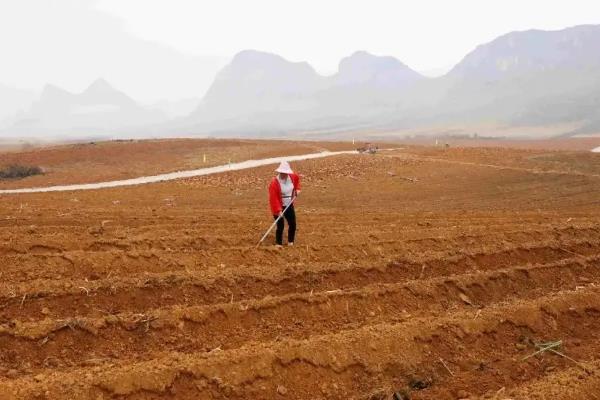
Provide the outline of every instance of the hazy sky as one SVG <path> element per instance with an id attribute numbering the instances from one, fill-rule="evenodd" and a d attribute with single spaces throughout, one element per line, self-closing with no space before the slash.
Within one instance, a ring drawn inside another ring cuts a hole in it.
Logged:
<path id="1" fill-rule="evenodd" d="M 167 41 L 159 42 L 134 35 L 128 32 L 127 21 L 99 9 L 97 0 L 0 0 L 0 84 L 39 91 L 47 82 L 74 92 L 81 92 L 95 80 L 102 77 L 137 100 L 149 102 L 164 98 L 173 99 L 202 96 L 212 81 L 216 72 L 225 65 L 228 59 L 207 54 L 185 54 L 170 46 Z"/>
<path id="2" fill-rule="evenodd" d="M 591 0 L 414 0 L 410 1 L 390 0 L 306 0 L 300 1 L 264 0 L 0 0 L 0 84 L 39 90 L 46 83 L 53 83 L 72 91 L 81 91 L 95 79 L 103 77 L 138 100 L 150 101 L 203 95 L 218 70 L 238 51 L 251 48 L 277 53 L 293 61 L 308 61 L 321 73 L 334 73 L 340 59 L 358 50 L 366 50 L 379 55 L 392 55 L 421 72 L 447 70 L 478 45 L 510 31 L 534 28 L 555 29 L 586 23 L 600 23 L 600 2 Z"/>
<path id="3" fill-rule="evenodd" d="M 129 31 L 141 37 L 168 43 L 185 52 L 228 56 L 242 49 L 252 48 L 274 52 L 296 61 L 307 61 L 321 72 L 335 72 L 339 59 L 357 50 L 366 50 L 378 54 L 395 56 L 416 70 L 425 71 L 451 67 L 477 45 L 513 30 L 537 29 L 557 29 L 585 23 L 600 23 L 600 2 L 592 0 L 385 0 L 306 0 L 298 1 L 276 0 L 221 0 L 217 1 L 187 0 L 100 0 L 99 7 L 123 18 Z"/>

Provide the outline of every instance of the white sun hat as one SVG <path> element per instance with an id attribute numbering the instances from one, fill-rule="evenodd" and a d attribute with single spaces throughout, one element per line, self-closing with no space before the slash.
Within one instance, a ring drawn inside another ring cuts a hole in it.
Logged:
<path id="1" fill-rule="evenodd" d="M 279 166 L 275 171 L 275 172 L 288 174 L 292 174 L 293 172 L 288 162 L 286 161 L 282 161 Z"/>

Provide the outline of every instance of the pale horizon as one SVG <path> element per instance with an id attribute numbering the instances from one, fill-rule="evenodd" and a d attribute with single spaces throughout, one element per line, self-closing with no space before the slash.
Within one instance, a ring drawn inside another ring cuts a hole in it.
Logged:
<path id="1" fill-rule="evenodd" d="M 533 3 L 514 0 L 480 2 L 475 0 L 400 2 L 387 0 L 359 1 L 296 2 L 276 0 L 201 2 L 189 0 L 160 1 L 156 0 L 0 0 L 0 133 L 14 137 L 159 137 L 167 135 L 285 135 L 295 132 L 318 132 L 358 130 L 417 130 L 458 125 L 461 132 L 479 131 L 481 126 L 498 128 L 543 127 L 546 136 L 575 135 L 600 129 L 596 88 L 600 79 L 600 5 L 586 1 Z"/>
<path id="2" fill-rule="evenodd" d="M 340 59 L 361 50 L 377 55 L 394 57 L 418 72 L 430 77 L 443 75 L 479 45 L 512 31 L 536 29 L 558 30 L 577 25 L 600 23 L 600 6 L 579 0 L 568 3 L 548 2 L 542 7 L 513 0 L 498 2 L 457 1 L 450 4 L 433 0 L 401 4 L 392 1 L 358 2 L 306 2 L 298 3 L 264 0 L 251 3 L 233 0 L 208 4 L 187 0 L 164 1 L 152 0 L 62 0 L 51 2 L 40 0 L 24 0 L 17 2 L 2 0 L 0 4 L 0 40 L 4 49 L 4 58 L 0 74 L 0 84 L 39 92 L 45 84 L 53 84 L 72 92 L 79 93 L 97 78 L 103 78 L 141 102 L 150 103 L 165 99 L 175 100 L 203 96 L 217 73 L 239 51 L 251 49 L 277 54 L 293 62 L 308 62 L 320 75 L 334 75 Z M 188 70 L 180 70 L 186 62 Z M 141 48 L 140 55 L 131 56 Z"/>
<path id="3" fill-rule="evenodd" d="M 588 1 L 577 0 L 570 2 L 545 2 L 541 14 L 539 5 L 515 0 L 482 2 L 467 0 L 460 0 L 449 3 L 433 0 L 406 3 L 378 0 L 368 3 L 357 1 L 330 1 L 325 3 L 313 0 L 298 3 L 273 0 L 260 0 L 249 3 L 237 0 L 228 0 L 207 6 L 194 0 L 178 0 L 167 2 L 156 0 L 99 0 L 97 7 L 120 18 L 129 32 L 139 37 L 167 44 L 189 54 L 211 54 L 229 58 L 241 50 L 252 49 L 278 54 L 291 61 L 306 61 L 320 73 L 326 75 L 335 72 L 340 59 L 360 50 L 378 55 L 393 56 L 419 72 L 448 70 L 479 44 L 486 43 L 505 33 L 534 29 L 545 30 L 559 30 L 578 25 L 600 23 L 600 7 Z M 213 41 L 196 40 L 211 34 L 219 40 Z M 476 14 L 476 19 L 468 17 Z"/>

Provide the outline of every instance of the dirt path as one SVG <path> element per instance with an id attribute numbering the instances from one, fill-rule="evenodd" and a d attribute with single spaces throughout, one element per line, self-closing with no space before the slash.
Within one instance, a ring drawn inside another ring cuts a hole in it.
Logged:
<path id="1" fill-rule="evenodd" d="M 168 181 L 172 180 L 202 176 L 224 172 L 235 171 L 263 166 L 272 164 L 276 164 L 282 161 L 296 161 L 321 158 L 345 154 L 358 154 L 358 151 L 340 151 L 336 152 L 324 151 L 323 152 L 292 156 L 276 157 L 258 160 L 251 160 L 212 167 L 170 173 L 151 176 L 140 177 L 131 179 L 85 184 L 65 185 L 45 187 L 0 190 L 0 194 L 38 193 L 51 192 L 91 190 L 129 186 Z"/>

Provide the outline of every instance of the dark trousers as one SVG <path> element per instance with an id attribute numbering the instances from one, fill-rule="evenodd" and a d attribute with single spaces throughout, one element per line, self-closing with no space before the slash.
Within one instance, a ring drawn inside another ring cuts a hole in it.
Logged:
<path id="1" fill-rule="evenodd" d="M 281 245 L 283 244 L 284 218 L 288 224 L 288 243 L 294 242 L 296 229 L 296 219 L 294 207 L 292 204 L 285 212 L 283 218 L 279 219 L 277 223 L 276 234 L 276 244 Z M 274 218 L 276 219 L 279 217 L 275 214 Z"/>

